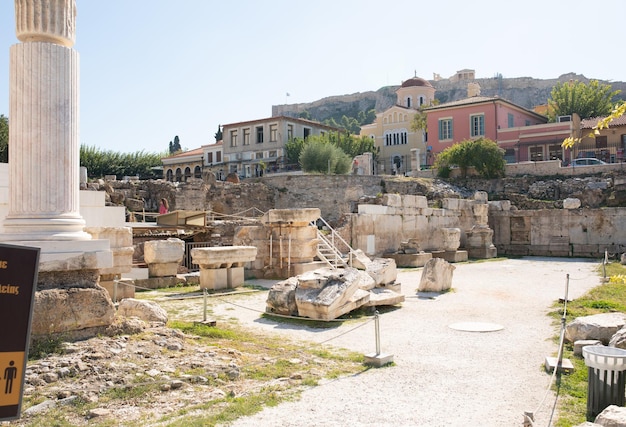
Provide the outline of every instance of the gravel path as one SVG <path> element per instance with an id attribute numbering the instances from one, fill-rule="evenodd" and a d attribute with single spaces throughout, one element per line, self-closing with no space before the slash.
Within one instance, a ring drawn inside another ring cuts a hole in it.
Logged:
<path id="1" fill-rule="evenodd" d="M 553 339 L 559 328 L 546 314 L 555 301 L 564 296 L 569 273 L 569 299 L 575 299 L 600 283 L 596 261 L 555 258 L 525 258 L 476 263 L 456 264 L 453 279 L 453 291 L 432 299 L 416 293 L 422 269 L 400 271 L 398 275 L 406 300 L 399 309 L 380 315 L 381 352 L 393 355 L 395 366 L 368 369 L 357 375 L 329 382 L 305 391 L 299 400 L 264 409 L 256 415 L 239 419 L 232 426 L 391 426 L 522 426 L 524 411 L 535 412 L 536 425 L 548 426 L 554 397 L 551 392 L 538 412 L 550 380 L 542 366 L 546 356 L 556 356 L 557 346 Z M 354 329 L 360 324 L 351 322 L 331 328 L 315 329 L 263 319 L 256 310 L 264 311 L 266 292 L 237 301 L 251 310 L 226 304 L 215 309 L 215 314 L 239 318 L 242 324 L 301 340 L 306 340 L 369 354 L 376 352 L 374 323 L 365 318 L 366 326 Z M 491 332 L 470 332 L 449 328 L 458 322 L 487 323 L 503 326 L 502 330 Z M 257 281 L 264 286 L 268 281 Z"/>

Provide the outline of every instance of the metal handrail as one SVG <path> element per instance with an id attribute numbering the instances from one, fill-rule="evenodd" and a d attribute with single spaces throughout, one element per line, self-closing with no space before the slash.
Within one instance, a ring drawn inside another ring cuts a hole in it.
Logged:
<path id="1" fill-rule="evenodd" d="M 337 248 L 337 244 L 335 243 L 335 239 L 340 243 L 344 245 L 348 250 L 348 261 L 347 265 L 352 266 L 352 262 L 354 250 L 341 236 L 341 235 L 334 230 L 321 216 L 318 220 L 321 221 L 324 226 L 327 227 L 330 232 L 331 239 L 329 239 L 325 236 L 318 230 L 318 237 L 326 243 L 341 260 L 344 265 L 346 264 L 341 253 Z M 317 225 L 315 221 L 311 224 L 317 227 Z M 319 249 L 318 254 L 319 256 Z"/>

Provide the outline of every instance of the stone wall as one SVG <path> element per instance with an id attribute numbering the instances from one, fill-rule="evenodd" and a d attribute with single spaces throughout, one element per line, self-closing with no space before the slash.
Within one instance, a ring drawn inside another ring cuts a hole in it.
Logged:
<path id="1" fill-rule="evenodd" d="M 541 177 L 552 176 L 560 176 L 567 177 L 571 176 L 578 177 L 582 177 L 597 174 L 616 172 L 621 173 L 626 173 L 626 166 L 622 163 L 615 163 L 603 165 L 591 166 L 581 166 L 577 167 L 567 166 L 563 167 L 560 160 L 552 160 L 548 161 L 511 163 L 505 165 L 505 177 L 511 177 L 524 176 L 528 175 Z M 417 170 L 413 171 L 413 176 L 421 178 L 435 178 L 437 175 L 437 169 L 429 169 L 425 170 Z M 460 175 L 460 169 L 453 169 L 451 173 L 451 178 L 458 178 Z M 475 176 L 471 167 L 468 171 L 468 176 Z"/>
<path id="2" fill-rule="evenodd" d="M 366 195 L 375 196 L 382 193 L 381 176 L 333 175 L 329 176 L 324 175 L 284 175 L 280 176 L 268 176 L 263 178 L 264 183 L 275 190 L 274 209 L 304 208 L 319 208 L 323 218 L 332 223 L 338 221 L 343 213 L 356 212 L 356 207 L 360 198 Z"/>
<path id="3" fill-rule="evenodd" d="M 562 256 L 567 257 L 603 257 L 605 250 L 612 254 L 620 254 L 626 250 L 626 208 L 576 209 L 511 210 L 503 207 L 503 202 L 490 202 L 489 225 L 494 231 L 494 243 L 500 255 Z"/>

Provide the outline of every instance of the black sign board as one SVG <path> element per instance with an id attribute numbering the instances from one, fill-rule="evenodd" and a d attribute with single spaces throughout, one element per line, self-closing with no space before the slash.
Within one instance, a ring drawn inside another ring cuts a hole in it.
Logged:
<path id="1" fill-rule="evenodd" d="M 19 418 L 21 407 L 30 333 L 33 304 L 37 280 L 40 248 L 0 244 L 0 397 L 0 421 Z"/>

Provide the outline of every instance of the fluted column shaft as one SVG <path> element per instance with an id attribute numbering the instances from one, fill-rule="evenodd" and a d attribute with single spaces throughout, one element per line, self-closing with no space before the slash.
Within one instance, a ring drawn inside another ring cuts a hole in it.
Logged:
<path id="1" fill-rule="evenodd" d="M 10 51 L 9 160 L 9 212 L 4 223 L 5 231 L 10 235 L 2 237 L 9 240 L 89 240 L 91 236 L 83 231 L 85 223 L 79 212 L 79 89 L 79 54 L 73 50 L 75 5 L 74 0 L 15 0 L 16 10 L 16 33 L 22 42 L 12 46 Z"/>

